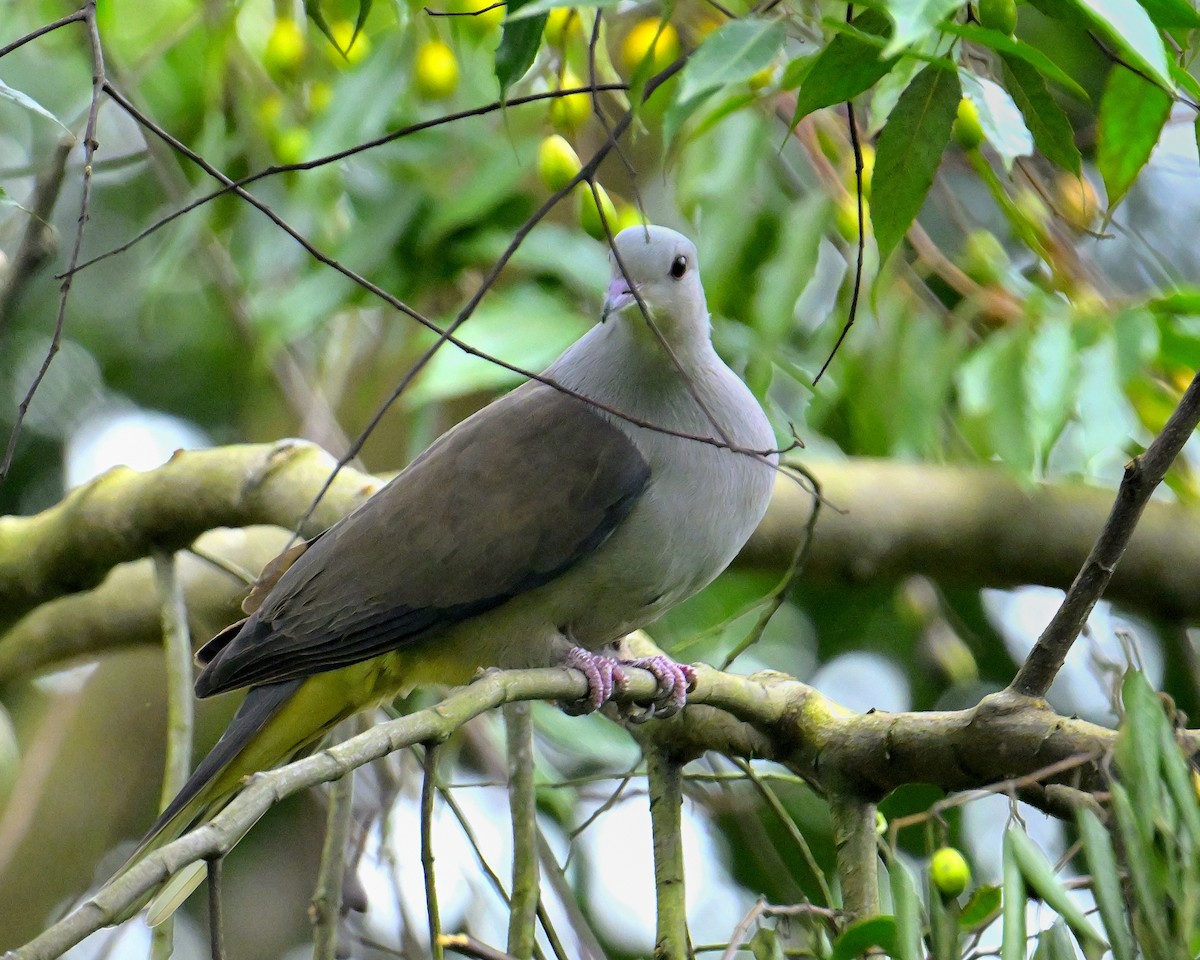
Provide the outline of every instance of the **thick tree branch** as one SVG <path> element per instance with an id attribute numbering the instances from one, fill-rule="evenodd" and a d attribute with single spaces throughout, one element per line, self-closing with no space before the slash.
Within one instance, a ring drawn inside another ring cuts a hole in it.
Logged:
<path id="1" fill-rule="evenodd" d="M 61 503 L 34 517 L 0 517 L 0 632 L 0 683 L 78 657 L 119 647 L 160 642 L 148 565 L 121 565 L 159 550 L 179 550 L 210 528 L 268 523 L 291 529 L 325 481 L 335 461 L 310 444 L 288 441 L 182 453 L 152 472 L 117 469 L 68 494 Z M 921 572 L 943 582 L 998 586 L 1037 583 L 1067 587 L 1082 565 L 1112 503 L 1110 492 L 1081 486 L 1026 487 L 1000 469 L 943 467 L 861 459 L 815 464 L 829 507 L 821 511 L 805 570 L 805 579 L 886 580 Z M 1159 615 L 1200 622 L 1200 512 L 1170 503 L 1150 502 L 1106 593 L 1110 598 Z M 790 563 L 814 505 L 808 494 L 781 478 L 770 511 L 737 562 L 742 566 L 783 570 Z M 235 579 L 214 570 L 201 577 L 192 562 L 182 571 L 194 635 L 206 636 L 236 617 L 243 588 Z M 265 530 L 205 534 L 214 552 L 255 573 L 287 540 Z M 302 534 L 310 537 L 361 503 L 380 484 L 376 478 L 345 468 Z"/>
<path id="2" fill-rule="evenodd" d="M 1054 714 L 1041 700 L 1004 693 L 993 695 L 971 710 L 935 713 L 858 715 L 839 707 L 809 687 L 782 674 L 766 673 L 744 678 L 702 667 L 690 706 L 683 716 L 664 721 L 664 742 L 670 742 L 677 761 L 694 750 L 703 731 L 706 748 L 737 755 L 771 758 L 783 762 L 822 791 L 836 790 L 868 801 L 904 783 L 935 783 L 947 789 L 972 789 L 1047 768 L 1055 761 L 1085 755 L 1097 758 L 1048 777 L 1085 791 L 1104 788 L 1103 759 L 1114 742 L 1115 732 Z M 472 718 L 505 703 L 531 699 L 572 700 L 584 695 L 585 681 L 580 673 L 561 669 L 491 672 L 475 683 L 451 693 L 435 707 L 391 721 L 308 758 L 251 778 L 241 793 L 211 821 L 154 852 L 27 945 L 5 955 L 5 960 L 52 959 L 120 914 L 124 908 L 188 863 L 227 852 L 270 806 L 302 789 L 347 775 L 350 771 L 390 752 L 418 743 L 440 742 Z M 646 671 L 632 670 L 623 699 L 644 701 L 655 693 L 655 681 Z M 676 731 L 692 743 L 677 751 Z"/>
<path id="3" fill-rule="evenodd" d="M 235 446 L 215 450 L 180 453 L 160 468 L 146 473 L 119 467 L 72 491 L 58 505 L 33 517 L 0 517 L 0 627 L 7 626 L 41 602 L 96 586 L 115 564 L 152 555 L 155 549 L 172 551 L 185 548 L 204 531 L 221 526 L 243 526 L 266 523 L 290 528 L 309 506 L 313 492 L 324 483 L 335 462 L 316 446 L 301 442 L 287 440 L 276 444 Z M 299 533 L 311 537 L 347 513 L 379 487 L 378 480 L 343 468 L 330 494 Z"/>

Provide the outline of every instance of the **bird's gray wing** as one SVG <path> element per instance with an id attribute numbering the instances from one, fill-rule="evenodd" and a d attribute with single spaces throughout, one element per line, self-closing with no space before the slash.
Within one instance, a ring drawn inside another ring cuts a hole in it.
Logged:
<path id="1" fill-rule="evenodd" d="M 599 546 L 627 515 L 649 482 L 649 467 L 630 438 L 589 405 L 544 385 L 530 383 L 501 399 L 444 435 L 375 496 L 312 543 L 283 574 L 255 613 L 213 640 L 199 658 L 208 664 L 196 682 L 197 694 L 205 696 L 242 686 L 291 680 L 360 661 L 416 641 L 437 628 L 488 611 L 519 594 L 549 582 Z"/>

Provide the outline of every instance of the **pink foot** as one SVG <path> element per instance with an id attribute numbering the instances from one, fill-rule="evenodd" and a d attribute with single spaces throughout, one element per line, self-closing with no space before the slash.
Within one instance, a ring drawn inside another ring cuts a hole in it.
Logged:
<path id="1" fill-rule="evenodd" d="M 619 661 L 610 657 L 592 653 L 580 647 L 576 646 L 571 648 L 563 662 L 564 666 L 579 670 L 586 677 L 588 690 L 586 695 L 578 701 L 562 704 L 563 710 L 572 715 L 579 715 L 592 713 L 600 709 L 611 697 L 615 689 L 624 685 L 626 678 Z"/>
<path id="2" fill-rule="evenodd" d="M 580 701 L 562 705 L 564 710 L 573 715 L 595 712 L 611 698 L 614 691 L 622 689 L 627 681 L 623 666 L 645 669 L 655 677 L 659 691 L 651 703 L 641 706 L 623 708 L 621 713 L 632 722 L 644 722 L 654 717 L 667 718 L 679 712 L 686 703 L 687 694 L 694 686 L 696 675 L 692 666 L 680 664 L 663 655 L 623 661 L 591 652 L 577 646 L 571 648 L 564 661 L 564 666 L 578 669 L 587 678 L 588 692 Z"/>
<path id="3" fill-rule="evenodd" d="M 680 664 L 663 655 L 623 661 L 624 666 L 646 669 L 657 679 L 659 692 L 653 701 L 637 713 L 629 713 L 627 718 L 634 722 L 644 722 L 654 717 L 667 718 L 677 713 L 685 706 L 687 695 L 694 687 L 696 678 L 695 669 L 689 665 Z"/>

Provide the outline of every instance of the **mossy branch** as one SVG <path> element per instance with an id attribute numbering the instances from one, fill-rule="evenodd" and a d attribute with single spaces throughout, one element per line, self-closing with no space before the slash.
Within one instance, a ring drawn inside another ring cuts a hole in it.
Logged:
<path id="1" fill-rule="evenodd" d="M 213 551 L 255 572 L 286 544 L 286 537 L 255 524 L 292 529 L 326 480 L 335 462 L 318 448 L 297 440 L 181 453 L 153 472 L 117 469 L 68 494 L 61 503 L 34 517 L 0 517 L 0 682 L 117 647 L 160 642 L 150 566 L 138 559 L 186 547 L 203 534 Z M 1107 491 L 1078 486 L 1025 487 L 1000 469 L 935 467 L 876 460 L 852 460 L 815 465 L 830 508 L 820 512 L 805 579 L 869 580 L 923 573 L 943 581 L 998 586 L 1029 582 L 1068 587 L 1107 517 L 1112 497 Z M 1200 512 L 1174 504 L 1151 502 L 1106 593 L 1113 600 L 1187 621 L 1200 621 Z M 786 570 L 812 509 L 812 500 L 793 483 L 781 478 L 769 512 L 737 562 L 744 566 Z M 230 576 L 192 564 L 181 567 L 194 635 L 207 636 L 235 617 L 243 586 Z M 301 533 L 309 537 L 346 514 L 378 488 L 379 480 L 345 467 Z M 250 527 L 245 533 L 218 532 L 217 528 Z"/>
<path id="2" fill-rule="evenodd" d="M 676 761 L 702 747 L 733 755 L 765 757 L 783 762 L 823 792 L 859 797 L 863 803 L 904 783 L 934 783 L 951 790 L 978 787 L 1043 769 L 1060 760 L 1082 758 L 1049 778 L 1081 790 L 1103 789 L 1103 759 L 1113 744 L 1116 733 L 1085 722 L 1056 715 L 1039 700 L 997 693 L 969 711 L 861 715 L 842 709 L 811 688 L 785 675 L 768 672 L 745 678 L 702 667 L 683 722 L 669 721 L 681 735 L 667 737 Z M 421 742 L 440 742 L 475 716 L 508 702 L 537 699 L 560 701 L 577 699 L 585 693 L 585 681 L 576 671 L 549 669 L 491 672 L 472 685 L 454 691 L 436 706 L 380 725 L 313 756 L 250 779 L 241 793 L 212 820 L 151 854 L 31 942 L 5 955 L 6 960 L 50 960 L 101 927 L 185 864 L 227 852 L 271 805 L 305 788 L 338 778 L 387 753 Z M 656 690 L 652 675 L 633 669 L 623 699 L 646 701 Z"/>

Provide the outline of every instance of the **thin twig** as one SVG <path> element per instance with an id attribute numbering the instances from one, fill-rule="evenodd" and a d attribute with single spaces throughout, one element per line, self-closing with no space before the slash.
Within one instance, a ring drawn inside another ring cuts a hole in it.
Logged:
<path id="1" fill-rule="evenodd" d="M 58 309 L 49 347 L 39 369 L 17 409 L 0 469 L 0 482 L 6 477 L 11 466 L 17 444 L 28 409 L 54 358 L 60 348 L 65 324 L 66 312 L 72 281 L 72 272 L 79 261 L 84 231 L 90 209 L 93 158 L 97 149 L 96 130 L 102 90 L 106 81 L 103 51 L 96 21 L 96 0 L 88 0 L 79 12 L 79 17 L 86 25 L 92 61 L 92 94 L 83 135 L 84 157 L 79 215 L 67 273 L 61 284 Z M 7 52 L 7 48 L 0 52 L 0 56 Z"/>
<path id="2" fill-rule="evenodd" d="M 857 228 L 857 257 L 851 299 L 846 320 L 836 341 L 813 381 L 813 386 L 817 386 L 848 334 L 856 319 L 864 268 L 865 238 L 863 163 L 862 151 L 857 129 L 855 110 L 852 101 L 846 101 L 848 131 L 855 161 Z M 846 10 L 846 23 L 852 22 L 853 3 L 849 3 Z"/>
<path id="3" fill-rule="evenodd" d="M 832 907 L 835 901 L 824 874 L 803 834 L 772 788 L 761 778 L 748 761 L 735 757 L 729 757 L 756 789 L 791 837 L 820 890 L 825 906 Z"/>
<path id="4" fill-rule="evenodd" d="M 219 855 L 207 860 L 207 882 L 211 960 L 224 960 L 226 954 L 224 944 L 222 898 L 222 877 L 224 858 Z"/>
<path id="5" fill-rule="evenodd" d="M 177 554 L 155 550 L 153 558 L 160 607 L 166 676 L 167 704 L 166 756 L 159 809 L 164 808 L 183 786 L 190 774 L 194 720 L 193 673 L 191 644 L 185 600 L 178 575 Z"/>
<path id="6" fill-rule="evenodd" d="M 316 885 L 309 909 L 309 917 L 313 926 L 313 960 L 333 960 L 337 955 L 338 935 L 346 870 L 346 857 L 353 821 L 353 774 L 348 774 L 332 784 L 328 794 L 328 805 L 325 835 Z M 352 719 L 335 730 L 335 741 L 358 732 L 358 724 Z"/>
<path id="7" fill-rule="evenodd" d="M 28 212 L 29 219 L 20 245 L 12 261 L 8 282 L 0 293 L 0 341 L 4 338 L 22 294 L 35 275 L 57 250 L 57 238 L 51 220 L 63 183 L 67 160 L 76 142 L 73 137 L 60 140 L 47 167 L 38 174 Z"/>
<path id="8" fill-rule="evenodd" d="M 436 793 L 438 744 L 430 742 L 425 745 L 421 799 L 421 859 L 425 888 L 430 944 L 433 960 L 443 960 L 443 948 L 441 940 L 441 927 L 434 868 L 433 835 L 434 800 Z"/>
<path id="9" fill-rule="evenodd" d="M 6 45 L 0 48 L 0 59 L 27 43 L 39 38 L 62 27 L 75 22 L 86 21 L 89 16 L 87 6 L 92 6 L 94 16 L 94 4 L 89 4 L 77 11 L 28 33 Z"/>
<path id="10" fill-rule="evenodd" d="M 537 813 L 535 792 L 531 709 L 529 703 L 513 703 L 503 707 L 506 730 L 510 777 L 508 788 L 513 841 L 513 864 L 507 949 L 509 953 L 520 960 L 531 960 L 535 942 L 535 921 L 540 898 L 537 849 Z"/>
<path id="11" fill-rule="evenodd" d="M 656 942 L 653 954 L 657 960 L 688 960 L 692 953 L 687 921 L 681 822 L 682 788 L 681 764 L 653 742 L 646 750 L 647 774 L 650 790 L 650 808 L 653 842 L 657 921 Z"/>
<path id="12" fill-rule="evenodd" d="M 1088 557 L 1061 604 L 1011 683 L 1010 690 L 1033 698 L 1045 696 L 1079 633 L 1106 587 L 1133 534 L 1144 507 L 1200 421 L 1200 375 L 1198 371 L 1160 433 L 1145 451 L 1129 461 L 1110 514 Z"/>

